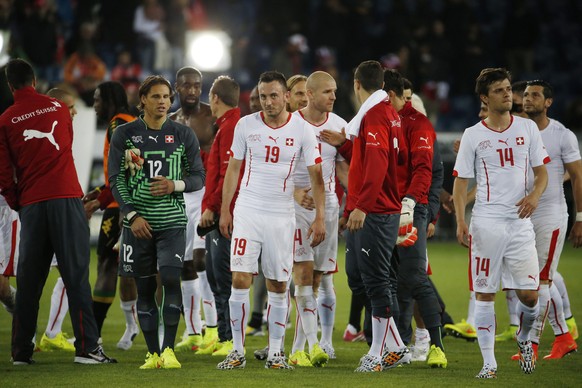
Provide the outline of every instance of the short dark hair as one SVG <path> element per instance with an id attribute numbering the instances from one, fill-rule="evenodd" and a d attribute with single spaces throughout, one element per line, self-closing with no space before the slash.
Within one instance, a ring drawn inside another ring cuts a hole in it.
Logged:
<path id="1" fill-rule="evenodd" d="M 476 80 L 475 93 L 476 91 L 477 96 L 483 95 L 487 95 L 491 84 L 508 79 L 511 83 L 511 75 L 509 71 L 504 68 L 484 68 L 480 73 Z"/>
<path id="2" fill-rule="evenodd" d="M 6 66 L 5 72 L 7 81 L 12 88 L 17 89 L 21 89 L 27 86 L 32 86 L 35 79 L 34 71 L 31 65 L 26 61 L 22 59 L 18 58 L 9 61 Z"/>
<path id="3" fill-rule="evenodd" d="M 543 87 L 543 94 L 546 99 L 551 98 L 553 98 L 553 89 L 549 82 L 542 80 L 537 79 L 537 80 L 526 81 L 526 86 L 539 86 Z"/>
<path id="4" fill-rule="evenodd" d="M 169 89 L 171 102 L 173 103 L 174 97 L 174 92 L 170 83 L 167 79 L 162 76 L 158 75 L 151 75 L 146 78 L 139 87 L 138 96 L 140 100 L 138 107 L 139 109 L 143 109 L 143 105 L 141 101 L 141 97 L 147 95 L 153 86 L 161 84 L 162 85 L 166 85 Z"/>
<path id="5" fill-rule="evenodd" d="M 197 75 L 201 78 L 202 78 L 202 74 L 199 70 L 195 68 L 190 66 L 186 66 L 179 69 L 176 74 L 176 83 L 182 75 L 194 74 Z"/>
<path id="6" fill-rule="evenodd" d="M 387 92 L 391 91 L 395 93 L 399 97 L 403 96 L 404 84 L 404 77 L 400 73 L 393 69 L 386 69 L 384 72 L 384 76 L 383 80 L 384 84 L 383 90 Z"/>
<path id="7" fill-rule="evenodd" d="M 280 83 L 284 91 L 287 91 L 287 85 L 285 76 L 281 73 L 277 71 L 266 71 L 261 74 L 259 78 L 259 84 L 262 83 L 270 83 L 275 81 Z"/>
<path id="8" fill-rule="evenodd" d="M 413 86 L 412 82 L 408 79 L 404 77 L 402 78 L 403 82 L 403 89 L 408 89 L 413 90 Z"/>
<path id="9" fill-rule="evenodd" d="M 217 95 L 220 100 L 226 105 L 233 107 L 238 106 L 240 94 L 240 86 L 234 79 L 226 75 L 222 75 L 215 79 L 210 89 L 210 94 Z"/>
<path id="10" fill-rule="evenodd" d="M 129 104 L 126 91 L 121 83 L 114 81 L 108 81 L 102 83 L 97 86 L 100 92 L 100 96 L 103 103 L 105 113 L 109 116 L 104 119 L 109 120 L 118 113 L 129 113 Z"/>
<path id="11" fill-rule="evenodd" d="M 354 75 L 354 79 L 360 82 L 364 90 L 368 92 L 373 92 L 377 90 L 381 89 L 384 81 L 384 77 L 382 65 L 377 61 L 371 60 L 361 62 L 356 69 Z"/>
<path id="12" fill-rule="evenodd" d="M 526 86 L 527 88 L 528 81 L 517 81 L 512 83 L 512 89 L 513 93 L 523 94 L 523 91 L 524 93 Z"/>

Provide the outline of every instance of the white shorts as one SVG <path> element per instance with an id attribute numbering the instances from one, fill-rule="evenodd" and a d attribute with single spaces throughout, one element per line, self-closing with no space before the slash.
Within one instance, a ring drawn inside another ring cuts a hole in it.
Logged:
<path id="1" fill-rule="evenodd" d="M 8 206 L 0 206 L 0 275 L 9 276 L 16 276 L 19 252 L 18 254 L 20 227 L 20 223 L 17 212 L 13 210 Z"/>
<path id="2" fill-rule="evenodd" d="M 201 190 L 193 192 L 184 193 L 184 197 L 187 217 L 188 219 L 186 230 L 186 253 L 184 261 L 189 261 L 193 260 L 192 252 L 196 249 L 205 249 L 205 239 L 196 233 L 196 227 L 197 227 L 201 217 L 201 209 L 203 196 L 206 188 L 202 188 Z"/>
<path id="3" fill-rule="evenodd" d="M 295 228 L 295 217 L 289 216 L 260 213 L 255 210 L 242 207 L 235 207 L 233 219 L 234 225 L 231 242 L 231 253 L 230 268 L 232 272 L 258 273 L 258 259 L 261 254 L 261 267 L 265 278 L 278 281 L 289 281 L 291 275 L 293 262 L 293 236 Z"/>
<path id="4" fill-rule="evenodd" d="M 499 290 L 500 279 L 504 289 L 537 290 L 539 285 L 539 271 L 533 226 L 530 219 L 504 220 L 479 217 L 472 217 L 470 228 L 470 255 L 469 282 L 472 291 L 483 293 L 495 293 Z"/>
<path id="5" fill-rule="evenodd" d="M 307 237 L 309 229 L 315 218 L 315 211 L 307 210 L 296 204 L 295 208 L 296 216 L 296 227 L 294 236 L 295 262 L 303 262 L 314 261 L 314 270 L 325 272 L 337 272 L 338 223 L 338 218 L 339 206 L 331 209 L 326 208 L 325 220 L 326 238 L 319 245 L 314 248 L 310 246 L 310 241 Z"/>
<path id="6" fill-rule="evenodd" d="M 534 221 L 534 228 L 536 239 L 536 245 L 540 274 L 540 280 L 551 280 L 556 272 L 565 240 L 568 223 L 567 216 L 561 216 L 563 217 L 545 218 Z"/>

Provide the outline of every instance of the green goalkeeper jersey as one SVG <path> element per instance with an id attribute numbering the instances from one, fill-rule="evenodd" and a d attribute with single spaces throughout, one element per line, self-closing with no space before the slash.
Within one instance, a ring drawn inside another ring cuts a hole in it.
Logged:
<path id="1" fill-rule="evenodd" d="M 153 230 L 161 230 L 173 228 L 185 228 L 187 221 L 183 196 L 180 191 L 159 197 L 154 196 L 150 193 L 151 179 L 156 176 L 163 176 L 170 180 L 182 180 L 185 184 L 185 192 L 197 191 L 204 187 L 205 173 L 200 154 L 199 143 L 193 131 L 188 127 L 167 119 L 159 130 L 149 129 L 142 116 L 136 120 L 118 127 L 112 137 L 108 161 L 109 169 L 109 182 L 114 196 L 124 215 L 134 211 L 147 220 Z M 126 163 L 126 151 L 138 149 L 144 164 L 132 174 Z M 124 217 L 124 226 L 130 226 Z"/>

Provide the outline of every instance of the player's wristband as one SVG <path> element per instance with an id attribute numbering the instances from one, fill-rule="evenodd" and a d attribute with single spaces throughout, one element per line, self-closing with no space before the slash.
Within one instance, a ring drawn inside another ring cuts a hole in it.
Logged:
<path id="1" fill-rule="evenodd" d="M 575 222 L 582 222 L 582 212 L 578 212 L 577 211 L 576 216 Z"/>
<path id="2" fill-rule="evenodd" d="M 173 180 L 174 186 L 174 192 L 184 192 L 186 187 L 185 182 L 182 180 Z"/>
<path id="3" fill-rule="evenodd" d="M 140 217 L 140 215 L 135 211 L 131 211 L 133 212 L 128 213 L 126 217 L 130 226 L 133 224 L 138 217 Z"/>

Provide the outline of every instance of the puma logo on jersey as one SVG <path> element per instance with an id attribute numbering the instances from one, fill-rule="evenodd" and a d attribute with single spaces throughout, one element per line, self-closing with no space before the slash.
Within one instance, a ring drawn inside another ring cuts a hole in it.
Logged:
<path id="1" fill-rule="evenodd" d="M 486 327 L 478 327 L 477 330 L 482 330 L 486 331 L 491 332 L 492 325 L 490 325 Z"/>
<path id="2" fill-rule="evenodd" d="M 182 263 L 183 259 L 183 256 L 181 256 L 177 254 L 175 254 L 176 259 L 177 257 Z"/>
<path id="3" fill-rule="evenodd" d="M 419 138 L 420 140 L 426 142 L 424 143 L 428 144 L 428 138 L 420 137 Z"/>
<path id="4" fill-rule="evenodd" d="M 378 133 L 378 132 L 373 133 L 369 132 L 368 135 L 374 138 L 374 140 L 377 140 L 376 137 Z"/>
<path id="5" fill-rule="evenodd" d="M 330 310 L 331 311 L 333 311 L 333 308 L 334 304 L 328 305 L 322 303 L 321 306 Z"/>
<path id="6" fill-rule="evenodd" d="M 61 107 L 61 104 L 57 101 L 50 101 L 53 105 L 57 107 Z"/>
<path id="7" fill-rule="evenodd" d="M 528 275 L 528 278 L 531 278 L 535 283 L 537 275 Z"/>
<path id="8" fill-rule="evenodd" d="M 332 263 L 335 263 L 337 261 L 332 258 L 328 258 L 328 261 Z"/>
<path id="9" fill-rule="evenodd" d="M 276 145 L 278 138 L 278 137 L 275 138 L 271 136 L 267 137 L 271 140 L 273 140 L 275 143 Z"/>
<path id="10" fill-rule="evenodd" d="M 283 269 L 284 272 L 288 275 L 289 275 L 289 271 L 287 269 Z"/>
<path id="11" fill-rule="evenodd" d="M 508 143 L 508 141 L 509 139 L 504 140 L 498 139 L 498 142 L 503 143 L 507 146 L 509 146 Z"/>
<path id="12" fill-rule="evenodd" d="M 366 250 L 363 248 L 361 248 L 362 253 L 363 251 L 369 258 L 369 253 L 371 249 Z"/>
<path id="13" fill-rule="evenodd" d="M 53 121 L 52 128 L 50 132 L 44 132 L 34 129 L 27 129 L 23 131 L 24 141 L 30 140 L 34 138 L 41 139 L 46 138 L 50 143 L 54 145 L 57 150 L 61 150 L 55 139 L 53 135 L 56 126 L 59 121 Z"/>
<path id="14" fill-rule="evenodd" d="M 212 238 L 212 242 L 217 246 L 218 246 L 218 238 L 214 238 L 213 240 Z"/>
<path id="15" fill-rule="evenodd" d="M 148 136 L 149 139 L 154 140 L 157 144 L 158 139 L 157 141 L 158 136 Z"/>
<path id="16" fill-rule="evenodd" d="M 208 300 L 204 300 L 203 303 L 204 304 L 206 304 L 212 307 L 213 305 L 212 301 Z"/>
<path id="17" fill-rule="evenodd" d="M 316 311 L 315 307 L 314 309 L 313 309 L 303 308 L 303 312 L 309 312 L 313 314 L 314 316 Z"/>

